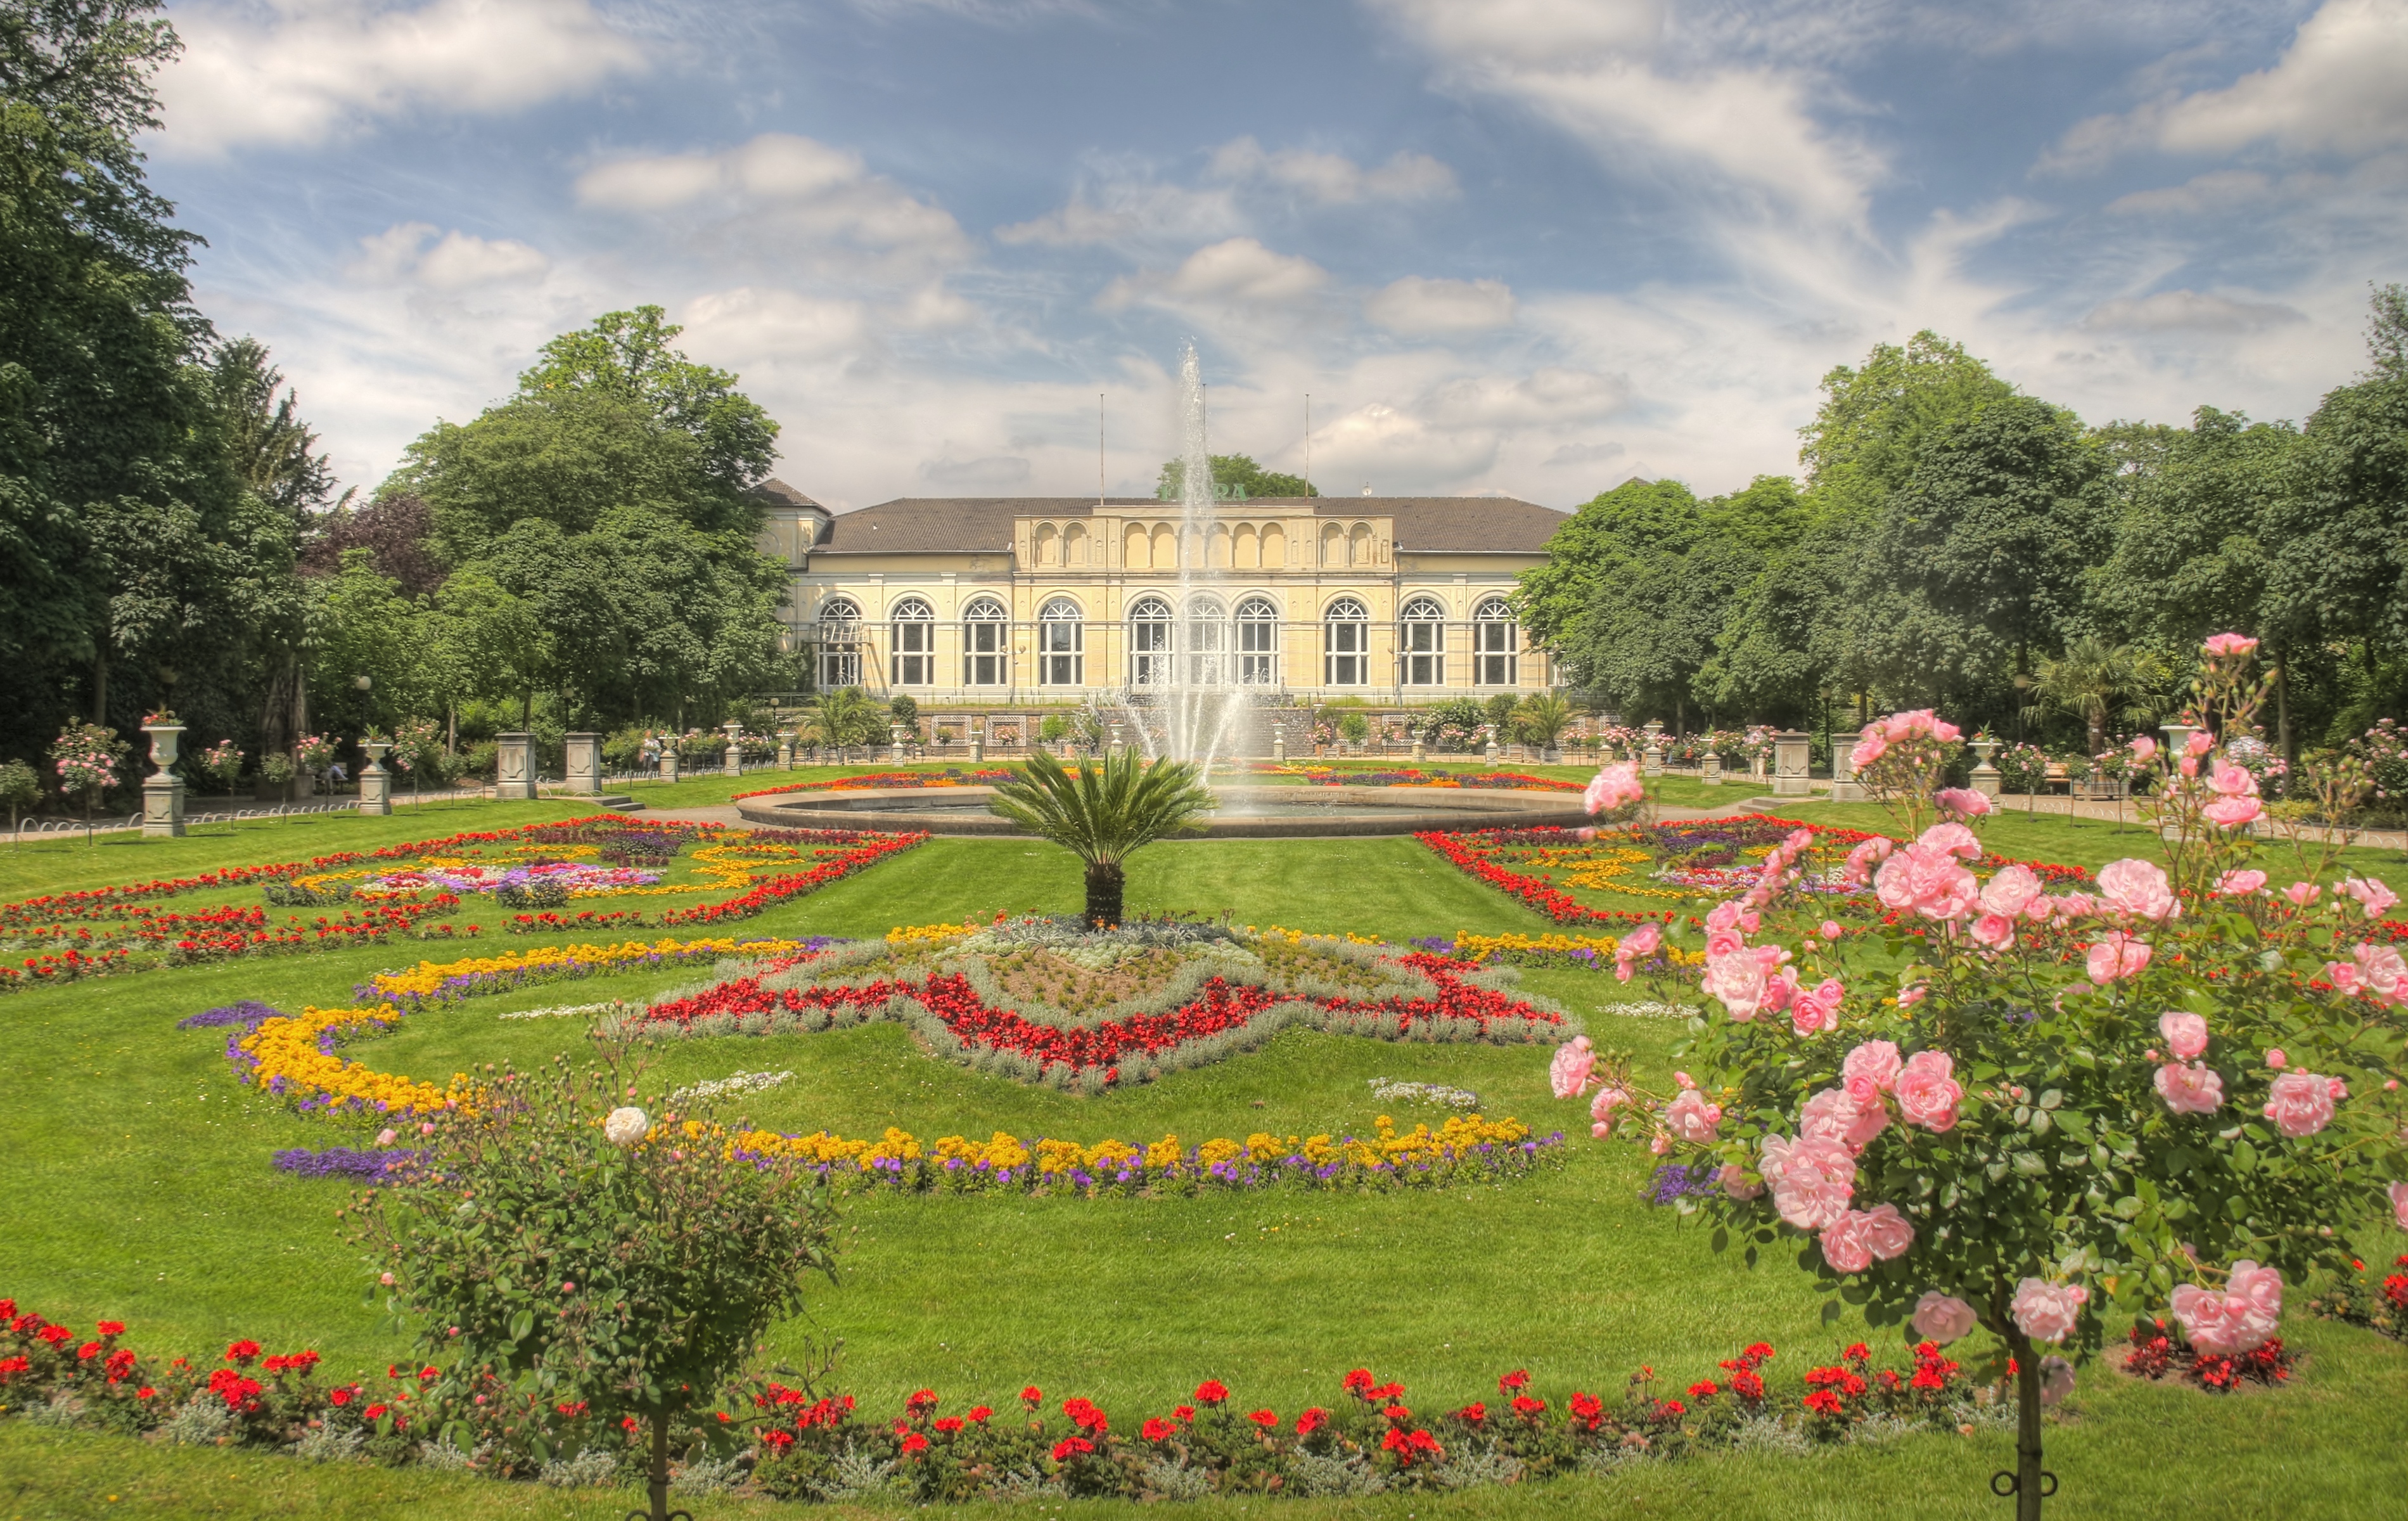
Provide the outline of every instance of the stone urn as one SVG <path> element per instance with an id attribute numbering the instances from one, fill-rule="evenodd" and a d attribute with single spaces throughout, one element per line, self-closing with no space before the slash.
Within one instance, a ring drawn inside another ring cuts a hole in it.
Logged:
<path id="1" fill-rule="evenodd" d="M 1646 741 L 1642 753 L 1642 771 L 1645 776 L 1658 777 L 1664 774 L 1666 763 L 1666 753 L 1662 743 L 1663 725 L 1660 721 L 1651 721 L 1643 726 Z"/>
<path id="2" fill-rule="evenodd" d="M 797 737 L 796 731 L 789 729 L 778 732 L 779 746 L 777 754 L 779 767 L 781 770 L 792 771 L 796 768 L 795 753 L 795 742 Z"/>
<path id="3" fill-rule="evenodd" d="M 359 774 L 358 812 L 368 815 L 390 815 L 392 811 L 391 794 L 391 775 L 380 763 L 394 747 L 390 741 L 376 739 L 362 739 L 362 748 L 367 757 Z"/>
<path id="4" fill-rule="evenodd" d="M 1992 756 L 2000 747 L 2000 740 L 1977 738 L 1970 743 L 1976 753 L 1977 761 L 1971 773 L 1971 782 L 1973 790 L 1992 798 L 2000 796 L 2002 790 L 2002 775 L 1992 763 Z"/>
<path id="5" fill-rule="evenodd" d="M 1270 757 L 1273 765 L 1284 765 L 1285 759 L 1284 723 L 1275 722 L 1272 726 L 1272 739 L 1270 753 Z"/>
<path id="6" fill-rule="evenodd" d="M 1716 786 L 1722 785 L 1722 758 L 1718 752 L 1710 749 L 1704 753 L 1701 764 L 1701 784 Z"/>
<path id="7" fill-rule="evenodd" d="M 726 741 L 724 756 L 724 775 L 732 778 L 741 777 L 742 764 L 740 740 L 742 731 L 740 722 L 731 721 L 721 726 Z"/>
<path id="8" fill-rule="evenodd" d="M 142 782 L 144 811 L 141 831 L 145 838 L 182 837 L 186 832 L 184 818 L 184 782 L 171 771 L 179 754 L 179 744 L 184 726 L 171 721 L 143 725 L 143 732 L 150 738 L 151 760 L 154 769 Z"/>

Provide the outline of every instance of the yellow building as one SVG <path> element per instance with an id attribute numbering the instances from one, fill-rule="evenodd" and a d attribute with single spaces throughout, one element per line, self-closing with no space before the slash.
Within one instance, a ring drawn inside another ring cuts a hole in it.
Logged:
<path id="1" fill-rule="evenodd" d="M 1148 498 L 904 498 L 838 515 L 774 480 L 760 491 L 770 509 L 761 547 L 791 567 L 790 640 L 810 650 L 816 682 L 947 703 L 1068 701 L 1168 683 L 1182 661 L 1185 679 L 1321 698 L 1354 696 L 1387 705 L 1542 690 L 1554 683 L 1546 656 L 1526 647 L 1508 604 L 1518 573 L 1543 563 L 1545 543 L 1567 514 L 1518 500 L 1484 497 L 1337 497 L 1236 499 L 1216 504 L 1211 532 L 1182 536 L 1179 504 Z"/>

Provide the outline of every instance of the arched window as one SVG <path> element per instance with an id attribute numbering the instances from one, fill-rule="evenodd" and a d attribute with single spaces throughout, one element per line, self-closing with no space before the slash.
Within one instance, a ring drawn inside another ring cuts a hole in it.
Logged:
<path id="1" fill-rule="evenodd" d="M 1173 679 L 1172 652 L 1173 612 L 1169 604 L 1158 596 L 1147 595 L 1131 604 L 1128 615 L 1129 685 L 1139 687 L 1168 686 Z"/>
<path id="2" fill-rule="evenodd" d="M 934 610 L 924 599 L 908 597 L 894 605 L 890 624 L 890 682 L 896 687 L 933 685 L 936 679 L 934 653 Z"/>
<path id="3" fill-rule="evenodd" d="M 838 597 L 822 604 L 815 641 L 818 647 L 818 683 L 823 690 L 859 686 L 861 680 L 860 648 L 861 642 L 861 616 L 858 607 L 849 599 Z"/>
<path id="4" fill-rule="evenodd" d="M 1239 667 L 1238 678 L 1240 684 L 1271 687 L 1279 685 L 1279 617 L 1276 606 L 1267 598 L 1256 596 L 1240 602 L 1234 616 Z"/>
<path id="5" fill-rule="evenodd" d="M 1437 599 L 1420 595 L 1408 601 L 1400 612 L 1399 645 L 1402 682 L 1407 685 L 1434 686 L 1444 685 L 1444 612 Z"/>
<path id="6" fill-rule="evenodd" d="M 1224 684 L 1229 634 L 1223 606 L 1216 598 L 1199 595 L 1189 601 L 1182 647 L 1187 662 L 1186 680 L 1191 686 L 1211 686 Z"/>
<path id="7" fill-rule="evenodd" d="M 1517 684 L 1518 664 L 1518 629 L 1512 609 L 1502 597 L 1492 597 L 1481 602 L 1474 614 L 1475 681 L 1479 685 L 1510 687 Z"/>
<path id="8" fill-rule="evenodd" d="M 1342 597 L 1329 605 L 1324 618 L 1325 648 L 1325 685 L 1341 687 L 1366 684 L 1368 678 L 1368 611 L 1361 602 L 1350 597 Z"/>
<path id="9" fill-rule="evenodd" d="M 1039 613 L 1039 682 L 1049 686 L 1079 686 L 1083 684 L 1083 617 L 1076 602 L 1067 597 L 1058 597 L 1045 603 Z"/>
<path id="10" fill-rule="evenodd" d="M 1000 601 L 982 595 L 971 601 L 963 613 L 964 682 L 969 686 L 998 686 L 1010 683 L 1010 671 L 1008 613 Z"/>

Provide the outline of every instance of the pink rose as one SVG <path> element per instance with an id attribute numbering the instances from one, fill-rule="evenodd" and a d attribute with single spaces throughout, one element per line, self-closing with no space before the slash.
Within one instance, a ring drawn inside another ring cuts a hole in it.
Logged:
<path id="1" fill-rule="evenodd" d="M 2397 1227 L 2403 1231 L 2408 1231 L 2408 1182 L 2394 1182 L 2388 1185 L 2387 1194 L 2393 1209 Z"/>
<path id="2" fill-rule="evenodd" d="M 1916 1335 L 1945 1346 L 1970 1333 L 1978 1324 L 1978 1313 L 1966 1300 L 1931 1289 L 1922 1295 L 1914 1312 L 1913 1323 Z"/>
<path id="3" fill-rule="evenodd" d="M 1872 1265 L 1873 1257 L 1863 1230 L 1864 1213 L 1848 1210 L 1823 1229 L 1818 1243 L 1826 1262 L 1836 1273 L 1848 1274 L 1863 1272 Z"/>
<path id="4" fill-rule="evenodd" d="M 2320 897 L 2321 889 L 2317 884 L 2305 881 L 2298 882 L 2284 889 L 2283 896 L 2296 907 L 2305 908 L 2313 904 Z"/>
<path id="5" fill-rule="evenodd" d="M 1842 1062 L 1843 1084 L 1849 1095 L 1860 1105 L 1879 1102 L 1880 1096 L 1892 1088 L 1903 1064 L 1898 1048 L 1894 1042 L 1883 1039 L 1860 1043 L 1848 1052 Z"/>
<path id="6" fill-rule="evenodd" d="M 2210 780 L 2211 789 L 2227 797 L 2256 796 L 2258 785 L 2253 773 L 2218 756 L 2214 760 Z"/>
<path id="7" fill-rule="evenodd" d="M 1654 956 L 1660 948 L 1662 937 L 1660 925 L 1649 923 L 1641 926 L 1621 938 L 1615 946 L 1614 956 L 1617 980 L 1627 983 L 1631 979 L 1633 963 Z"/>
<path id="8" fill-rule="evenodd" d="M 1969 932 L 1971 940 L 1985 949 L 1996 952 L 2006 950 L 2013 945 L 2014 939 L 2014 920 L 1996 913 L 1984 913 L 1976 919 Z"/>
<path id="9" fill-rule="evenodd" d="M 1573 831 L 1574 838 L 1584 844 L 1593 843 L 1598 837 L 1599 831 L 1592 826 L 1584 826 Z"/>
<path id="10" fill-rule="evenodd" d="M 2026 867 L 2018 863 L 2000 868 L 1983 886 L 1978 901 L 1985 912 L 2011 919 L 2021 913 L 2035 900 L 2042 896 L 2044 889 L 2039 878 Z"/>
<path id="11" fill-rule="evenodd" d="M 1869 727 L 1864 735 L 1850 751 L 1853 768 L 1860 770 L 1876 763 L 1887 750 L 1887 741 Z"/>
<path id="12" fill-rule="evenodd" d="M 1704 993 L 1723 1003 L 1732 1021 L 1751 1022 L 1765 1003 L 1766 968 L 1755 951 L 1744 947 L 1718 954 L 1710 949 L 1701 986 Z"/>
<path id="13" fill-rule="evenodd" d="M 1962 918 L 1971 912 L 1978 897 L 1977 879 L 1945 850 L 1931 848 L 1921 840 L 1885 861 L 1875 878 L 1876 894 L 1883 905 L 1895 911 L 1912 910 L 1924 917 L 1942 922 Z"/>
<path id="14" fill-rule="evenodd" d="M 1759 1170 L 1771 1192 L 1776 1209 L 1785 1222 L 1801 1230 L 1820 1230 L 1842 1217 L 1852 1199 L 1856 1165 L 1845 1147 L 1834 1141 L 1811 1138 L 1792 1141 L 1780 1136 L 1768 1136 L 1763 1143 Z"/>
<path id="15" fill-rule="evenodd" d="M 2115 981 L 2137 976 L 2149 965 L 2153 953 L 2151 945 L 2119 931 L 2112 931 L 2090 947 L 2086 961 L 2087 973 L 2092 983 L 2102 985 Z"/>
<path id="16" fill-rule="evenodd" d="M 2061 1356 L 2053 1355 L 2042 1357 L 2040 1364 L 2040 1402 L 2043 1408 L 2051 1408 L 2062 1402 L 2075 1389 L 2076 1374 L 2072 1362 Z"/>
<path id="17" fill-rule="evenodd" d="M 1927 850 L 1949 854 L 1966 860 L 1979 859 L 1983 853 L 1979 839 L 1969 827 L 1957 823 L 1940 823 L 1928 827 L 1917 839 L 1914 844 Z"/>
<path id="18" fill-rule="evenodd" d="M 1888 1112 L 1877 1096 L 1871 1103 L 1858 1104 L 1842 1086 L 1817 1091 L 1801 1108 L 1800 1134 L 1808 1140 L 1828 1140 L 1842 1145 L 1853 1155 L 1859 1152 L 1888 1125 Z"/>
<path id="19" fill-rule="evenodd" d="M 1947 1133 L 1956 1122 L 1964 1090 L 1953 1078 L 1953 1060 L 1946 1053 L 1926 1050 L 1907 1058 L 1893 1088 L 1904 1123 L 1935 1133 Z"/>
<path id="20" fill-rule="evenodd" d="M 1842 936 L 1842 926 L 1834 921 L 1825 920 L 1820 926 L 1819 931 L 1821 938 L 1827 941 L 1835 941 Z"/>
<path id="21" fill-rule="evenodd" d="M 1583 799 L 1585 811 L 1593 815 L 1642 800 L 1645 795 L 1645 788 L 1638 774 L 1639 764 L 1634 761 L 1600 768 L 1584 790 Z"/>
<path id="22" fill-rule="evenodd" d="M 2235 1262 L 2224 1292 L 2186 1284 L 2175 1288 L 2171 1297 L 2172 1309 L 2189 1341 L 2201 1352 L 2232 1356 L 2262 1345 L 2279 1327 L 2283 1286 L 2279 1270 L 2262 1268 L 2245 1259 Z"/>
<path id="23" fill-rule="evenodd" d="M 1576 1098 L 1587 1088 L 1596 1062 L 1596 1056 L 1587 1037 L 1582 1036 L 1557 1049 L 1550 1065 L 1550 1079 L 1555 1097 L 1561 1098 Z"/>
<path id="24" fill-rule="evenodd" d="M 1885 837 L 1874 836 L 1860 842 L 1850 851 L 1843 867 L 1842 879 L 1848 885 L 1860 887 L 1871 882 L 1874 869 L 1895 851 L 1895 842 Z"/>
<path id="25" fill-rule="evenodd" d="M 1802 1038 L 1837 1026 L 1840 1009 L 1844 997 L 1844 986 L 1835 979 L 1827 979 L 1814 989 L 1799 991 L 1790 1000 L 1788 1007 L 1795 1033 Z"/>
<path id="26" fill-rule="evenodd" d="M 1668 1126 L 1678 1139 L 1693 1144 L 1702 1144 L 1713 1139 L 1723 1117 L 1723 1109 L 1707 1101 L 1698 1089 L 1684 1087 L 1665 1109 L 1663 1118 Z"/>
<path id="27" fill-rule="evenodd" d="M 2223 1098 L 2220 1075 L 2203 1064 L 2196 1063 L 2187 1067 L 2169 1062 L 2158 1069 L 2154 1081 L 2158 1094 L 2173 1113 L 2212 1114 L 2220 1108 Z"/>
<path id="28" fill-rule="evenodd" d="M 2263 1113 L 2288 1138 L 2300 1139 L 2318 1133 L 2329 1124 L 2336 1109 L 2329 1081 L 2303 1071 L 2282 1073 L 2273 1080 Z"/>
<path id="29" fill-rule="evenodd" d="M 2339 883 L 2338 891 L 2358 899 L 2367 918 L 2379 918 L 2390 908 L 2400 901 L 2398 896 L 2382 881 L 2351 877 Z"/>
<path id="30" fill-rule="evenodd" d="M 2181 909 L 2163 870 L 2153 863 L 2135 858 L 2125 858 L 2111 862 L 2100 868 L 2097 878 L 2101 898 L 2113 912 L 2156 921 L 2177 916 Z"/>
<path id="31" fill-rule="evenodd" d="M 2065 894 L 2052 900 L 2052 911 L 2058 917 L 2068 919 L 2091 916 L 2099 911 L 2090 894 L 2076 890 Z"/>
<path id="32" fill-rule="evenodd" d="M 2075 1327 L 2088 1296 L 2086 1288 L 2077 1284 L 2052 1284 L 2032 1276 L 2021 1280 L 2011 1304 L 2012 1315 L 2018 1328 L 2034 1341 L 2059 1344 Z"/>
<path id="33" fill-rule="evenodd" d="M 2272 1069 L 2280 1070 L 2287 1065 L 2287 1056 L 2281 1047 L 2268 1049 L 2264 1058 L 2265 1065 Z"/>
<path id="34" fill-rule="evenodd" d="M 1863 1239 L 1875 1260 L 1891 1260 L 1901 1256 L 1912 1247 L 1915 1233 L 1912 1225 L 1894 1205 L 1885 1202 L 1859 1215 Z"/>
<path id="35" fill-rule="evenodd" d="M 2259 642 L 2257 639 L 2246 638 L 2236 633 L 2227 632 L 2210 637 L 2201 647 L 2208 657 L 2216 659 L 2230 658 L 2249 654 L 2258 648 Z"/>
<path id="36" fill-rule="evenodd" d="M 2227 797 L 2201 809 L 2201 815 L 2222 828 L 2238 828 L 2253 823 L 2263 813 L 2262 803 L 2254 796 Z"/>
<path id="37" fill-rule="evenodd" d="M 2208 1044 L 2209 1032 L 2205 1018 L 2194 1013 L 2168 1011 L 2160 1015 L 2159 1029 L 2175 1059 L 2183 1061 L 2192 1060 L 2202 1055 Z"/>
<path id="38" fill-rule="evenodd" d="M 1601 1087 L 1591 1102 L 1590 1112 L 1594 1122 L 1610 1123 L 1614 1110 L 1629 1101 L 1627 1093 L 1616 1087 Z"/>
<path id="39" fill-rule="evenodd" d="M 1993 806 L 1988 796 L 1973 788 L 1951 788 L 1940 789 L 1934 796 L 1934 801 L 1944 816 L 1974 818 L 1990 814 Z"/>
<path id="40" fill-rule="evenodd" d="M 2185 753 L 2187 756 L 2195 758 L 2207 755 L 2214 747 L 2214 738 L 2204 730 L 2195 730 L 2186 737 L 2185 743 Z"/>
<path id="41" fill-rule="evenodd" d="M 2129 743 L 2129 749 L 2136 761 L 2144 764 L 2153 759 L 2158 749 L 2157 742 L 2145 734 L 2134 738 Z"/>
<path id="42" fill-rule="evenodd" d="M 1749 1200 L 1760 1197 L 1765 1191 L 1765 1185 L 1760 1180 L 1753 1179 L 1742 1168 L 1727 1164 L 1719 1169 L 1715 1176 L 1717 1184 L 1728 1198 L 1740 1200 Z"/>
<path id="43" fill-rule="evenodd" d="M 2264 871 L 2253 869 L 2237 869 L 2222 873 L 2215 890 L 2218 894 L 2226 896 L 2247 896 L 2254 895 L 2263 889 L 2269 878 Z"/>

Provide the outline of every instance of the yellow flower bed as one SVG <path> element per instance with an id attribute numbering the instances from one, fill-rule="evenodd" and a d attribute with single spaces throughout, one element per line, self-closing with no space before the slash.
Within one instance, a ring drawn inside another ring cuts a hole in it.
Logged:
<path id="1" fill-rule="evenodd" d="M 334 1109 L 351 1108 L 395 1114 L 440 1109 L 466 1099 L 471 1090 L 466 1074 L 455 1074 L 448 1086 L 438 1086 L 375 1069 L 321 1050 L 321 1037 L 330 1031 L 386 1028 L 400 1016 L 387 1007 L 322 1009 L 311 1006 L 296 1017 L 268 1017 L 238 1040 L 250 1065 L 243 1077 L 252 1084 L 309 1108 Z"/>
<path id="2" fill-rule="evenodd" d="M 559 947 L 538 947 L 520 952 L 444 962 L 423 961 L 412 969 L 373 974 L 367 985 L 379 996 L 397 1001 L 413 1001 L 443 995 L 449 983 L 460 981 L 496 984 L 472 991 L 496 991 L 550 977 L 601 974 L 707 954 L 777 955 L 807 949 L 808 941 L 787 939 L 741 940 L 731 936 L 681 940 L 668 937 L 656 941 L 631 940 L 613 945 L 580 944 Z"/>

